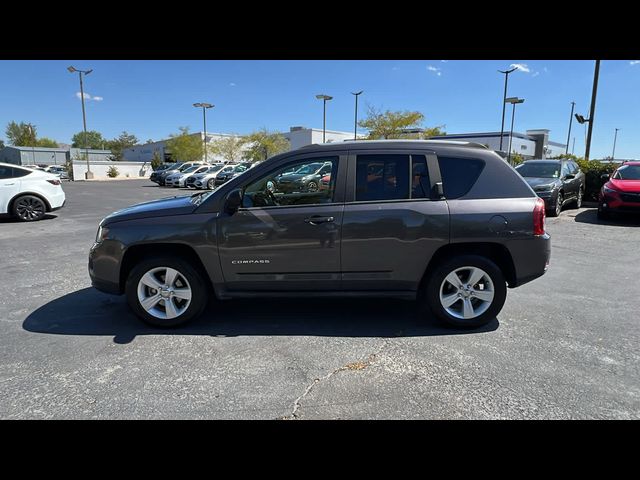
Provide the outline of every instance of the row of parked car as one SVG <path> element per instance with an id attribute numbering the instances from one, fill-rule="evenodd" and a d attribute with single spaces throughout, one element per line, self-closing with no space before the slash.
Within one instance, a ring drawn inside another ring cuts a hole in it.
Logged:
<path id="1" fill-rule="evenodd" d="M 56 175 L 60 180 L 69 180 L 69 176 L 67 170 L 64 166 L 58 165 L 41 165 L 35 164 L 33 165 L 25 165 L 25 167 L 35 170 L 42 171 Z"/>
<path id="2" fill-rule="evenodd" d="M 565 205 L 572 205 L 577 208 L 581 207 L 585 191 L 586 177 L 575 162 L 571 160 L 528 160 L 515 168 L 524 178 L 538 196 L 543 199 L 549 216 L 558 216 Z M 613 213 L 640 213 L 640 162 L 624 162 L 610 175 L 603 175 L 601 179 L 605 182 L 599 193 L 598 212 L 598 218 L 606 219 Z"/>
<path id="3" fill-rule="evenodd" d="M 199 189 L 207 189 L 212 190 L 234 177 L 249 169 L 255 164 L 248 162 L 244 162 L 232 164 L 216 163 L 214 164 L 202 162 L 179 162 L 164 166 L 154 171 L 151 175 L 150 180 L 161 186 L 174 187 L 185 187 Z"/>

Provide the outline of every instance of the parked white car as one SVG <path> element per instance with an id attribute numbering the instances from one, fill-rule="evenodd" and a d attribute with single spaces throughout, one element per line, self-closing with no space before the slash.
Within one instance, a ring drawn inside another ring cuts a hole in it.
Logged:
<path id="1" fill-rule="evenodd" d="M 9 214 L 21 221 L 34 221 L 42 219 L 46 213 L 59 209 L 64 205 L 66 199 L 59 176 L 39 170 L 30 169 L 8 163 L 0 163 L 0 214 Z"/>
<path id="2" fill-rule="evenodd" d="M 178 172 L 168 176 L 165 180 L 165 185 L 171 187 L 185 187 L 185 183 L 187 179 L 192 175 L 206 171 L 210 166 L 209 164 L 204 164 L 200 166 L 195 166 L 188 168 L 182 172 Z"/>

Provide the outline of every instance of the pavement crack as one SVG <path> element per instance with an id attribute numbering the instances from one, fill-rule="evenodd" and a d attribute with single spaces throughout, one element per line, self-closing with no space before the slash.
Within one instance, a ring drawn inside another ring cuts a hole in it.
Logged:
<path id="1" fill-rule="evenodd" d="M 347 364 L 337 368 L 324 376 L 319 378 L 315 378 L 312 383 L 307 386 L 305 390 L 294 402 L 292 413 L 279 419 L 284 420 L 294 420 L 299 418 L 299 411 L 301 407 L 301 402 L 314 388 L 318 384 L 327 380 L 331 377 L 340 372 L 348 370 L 355 371 L 364 370 L 374 362 L 379 352 L 378 353 L 370 354 L 367 360 L 351 362 Z"/>

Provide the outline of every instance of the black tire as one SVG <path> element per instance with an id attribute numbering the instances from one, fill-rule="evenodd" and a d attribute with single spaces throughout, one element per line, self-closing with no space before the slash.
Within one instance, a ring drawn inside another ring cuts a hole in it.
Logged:
<path id="1" fill-rule="evenodd" d="M 559 192 L 558 195 L 556 202 L 556 206 L 555 209 L 549 209 L 547 213 L 549 217 L 557 217 L 561 214 L 564 198 L 563 192 Z"/>
<path id="2" fill-rule="evenodd" d="M 448 259 L 437 265 L 425 283 L 424 288 L 419 300 L 423 303 L 423 310 L 428 308 L 435 317 L 447 326 L 457 328 L 477 328 L 485 325 L 494 319 L 502 309 L 506 299 L 506 282 L 503 274 L 499 267 L 492 261 L 485 257 L 477 255 L 462 255 Z M 450 314 L 440 302 L 440 289 L 447 275 L 459 268 L 468 266 L 480 268 L 488 275 L 493 286 L 494 296 L 492 301 L 486 311 L 478 316 L 470 319 L 461 319 Z"/>
<path id="3" fill-rule="evenodd" d="M 207 187 L 209 190 L 213 190 L 215 187 L 215 179 L 211 178 L 213 179 L 209 179 L 207 183 Z"/>
<path id="4" fill-rule="evenodd" d="M 576 197 L 575 201 L 572 202 L 572 208 L 579 209 L 582 207 L 582 203 L 584 194 L 584 191 L 582 187 L 581 187 Z"/>
<path id="5" fill-rule="evenodd" d="M 209 297 L 208 290 L 202 275 L 190 262 L 175 257 L 159 256 L 142 259 L 130 272 L 125 285 L 125 291 L 128 303 L 135 314 L 143 321 L 152 326 L 162 328 L 169 328 L 183 325 L 201 315 L 205 308 Z M 138 284 L 143 275 L 156 267 L 167 267 L 177 270 L 187 281 L 191 289 L 191 302 L 184 312 L 175 318 L 163 319 L 152 315 L 142 307 L 138 298 Z"/>
<path id="6" fill-rule="evenodd" d="M 597 212 L 597 218 L 600 220 L 609 220 L 610 218 L 611 217 L 609 212 L 605 210 L 599 205 Z"/>
<path id="7" fill-rule="evenodd" d="M 24 222 L 30 222 L 40 220 L 45 216 L 47 209 L 45 202 L 39 197 L 32 195 L 22 195 L 15 199 L 12 204 L 12 214 L 17 219 Z"/>

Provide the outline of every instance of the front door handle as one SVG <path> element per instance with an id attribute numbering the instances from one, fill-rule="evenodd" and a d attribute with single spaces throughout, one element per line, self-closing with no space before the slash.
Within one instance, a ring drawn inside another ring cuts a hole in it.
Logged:
<path id="1" fill-rule="evenodd" d="M 329 223 L 334 222 L 334 217 L 332 216 L 320 216 L 314 215 L 304 220 L 305 223 L 309 223 L 313 225 L 315 225 L 323 223 Z"/>

